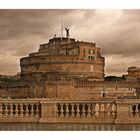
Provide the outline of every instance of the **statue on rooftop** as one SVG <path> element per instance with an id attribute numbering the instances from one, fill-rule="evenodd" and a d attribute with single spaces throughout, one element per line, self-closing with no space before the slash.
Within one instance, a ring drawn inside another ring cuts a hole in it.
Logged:
<path id="1" fill-rule="evenodd" d="M 69 35 L 69 28 L 65 28 L 66 32 L 66 36 L 68 39 Z"/>

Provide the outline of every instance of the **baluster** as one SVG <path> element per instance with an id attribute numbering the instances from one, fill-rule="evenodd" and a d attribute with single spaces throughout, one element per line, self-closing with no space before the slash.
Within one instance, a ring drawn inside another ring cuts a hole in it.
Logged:
<path id="1" fill-rule="evenodd" d="M 34 104 L 32 102 L 30 105 L 31 109 L 30 110 L 30 117 L 34 117 Z"/>
<path id="2" fill-rule="evenodd" d="M 25 117 L 29 117 L 29 112 L 28 107 L 28 103 L 24 104 L 25 106 Z"/>
<path id="3" fill-rule="evenodd" d="M 56 116 L 59 117 L 59 104 L 55 104 L 56 108 L 55 106 L 56 112 Z"/>
<path id="4" fill-rule="evenodd" d="M 72 102 L 71 107 L 72 107 L 71 112 L 71 116 L 74 117 L 75 116 L 74 112 L 75 114 L 74 105 Z"/>
<path id="5" fill-rule="evenodd" d="M 91 116 L 92 118 L 95 114 L 95 104 L 91 104 L 91 109 L 90 107 L 91 111 Z"/>
<path id="6" fill-rule="evenodd" d="M 23 103 L 20 103 L 20 117 L 23 117 L 24 116 L 23 111 Z"/>
<path id="7" fill-rule="evenodd" d="M 85 117 L 85 104 L 83 104 L 82 107 L 82 117 Z"/>
<path id="8" fill-rule="evenodd" d="M 39 117 L 39 112 L 40 114 L 39 108 L 39 104 L 36 104 L 36 117 Z"/>
<path id="9" fill-rule="evenodd" d="M 105 108 L 104 104 L 101 104 L 101 108 L 100 109 L 101 115 L 104 115 L 105 109 Z"/>
<path id="10" fill-rule="evenodd" d="M 95 116 L 98 117 L 99 115 L 99 106 L 98 102 L 95 106 Z"/>
<path id="11" fill-rule="evenodd" d="M 13 117 L 13 104 L 11 103 L 9 105 L 10 107 L 9 112 L 10 112 L 9 117 Z"/>
<path id="12" fill-rule="evenodd" d="M 109 103 L 106 105 L 106 107 L 107 115 L 110 116 L 111 114 L 111 107 Z"/>
<path id="13" fill-rule="evenodd" d="M 132 105 L 129 105 L 129 116 L 132 117 L 133 117 L 133 114 Z"/>
<path id="14" fill-rule="evenodd" d="M 5 107 L 5 112 L 4 117 L 8 117 L 8 104 L 6 102 Z"/>
<path id="15" fill-rule="evenodd" d="M 63 108 L 63 104 L 60 104 L 61 107 L 60 112 L 60 117 L 63 117 L 64 116 L 63 112 L 64 112 Z"/>
<path id="16" fill-rule="evenodd" d="M 18 105 L 19 104 L 15 103 L 15 117 L 18 117 Z"/>
<path id="17" fill-rule="evenodd" d="M 135 109 L 136 116 L 135 114 L 136 118 L 139 118 L 139 114 L 138 107 L 138 103 L 136 106 L 136 111 Z"/>
<path id="18" fill-rule="evenodd" d="M 2 118 L 2 103 L 0 103 L 0 118 Z"/>
<path id="19" fill-rule="evenodd" d="M 115 114 L 116 110 L 116 106 L 113 102 L 112 109 L 112 116 L 113 116 L 117 115 Z"/>
<path id="20" fill-rule="evenodd" d="M 87 106 L 88 104 L 87 116 L 87 117 L 91 117 L 91 104 L 88 103 Z"/>
<path id="21" fill-rule="evenodd" d="M 76 117 L 80 117 L 80 112 L 79 105 L 81 104 L 75 104 L 77 105 L 76 116 Z"/>
<path id="22" fill-rule="evenodd" d="M 56 113 L 56 117 L 59 117 L 60 113 L 59 115 L 59 104 L 55 104 Z"/>
<path id="23" fill-rule="evenodd" d="M 69 107 L 68 109 L 69 104 L 66 103 L 65 105 L 66 107 L 65 113 L 65 117 L 69 117 Z"/>

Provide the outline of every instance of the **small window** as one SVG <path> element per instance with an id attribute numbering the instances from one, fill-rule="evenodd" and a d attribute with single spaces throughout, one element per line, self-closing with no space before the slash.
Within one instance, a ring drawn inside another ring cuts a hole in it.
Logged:
<path id="1" fill-rule="evenodd" d="M 92 54 L 96 53 L 95 52 L 95 50 L 92 50 Z"/>
<path id="2" fill-rule="evenodd" d="M 85 53 L 85 49 L 83 49 L 83 53 Z"/>
<path id="3" fill-rule="evenodd" d="M 91 58 L 92 57 L 88 56 L 88 59 L 91 60 Z"/>
<path id="4" fill-rule="evenodd" d="M 102 97 L 105 98 L 103 97 L 108 97 L 108 93 L 102 93 Z"/>
<path id="5" fill-rule="evenodd" d="M 89 48 L 89 53 L 90 55 L 91 51 Z"/>

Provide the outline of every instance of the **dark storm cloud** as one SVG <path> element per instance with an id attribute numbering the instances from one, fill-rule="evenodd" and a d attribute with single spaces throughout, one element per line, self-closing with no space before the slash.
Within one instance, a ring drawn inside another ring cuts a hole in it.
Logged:
<path id="1" fill-rule="evenodd" d="M 139 60 L 140 44 L 140 38 L 139 40 L 140 32 L 140 10 L 0 10 L 0 68 L 1 66 L 0 73 L 13 74 L 19 71 L 19 58 L 27 55 L 32 52 L 37 51 L 40 43 L 44 43 L 46 42 L 56 34 L 59 36 L 61 35 L 61 21 L 63 17 L 63 21 L 64 27 L 69 27 L 71 36 L 79 40 L 97 42 L 97 45 L 102 48 L 102 53 L 106 58 L 106 65 L 105 70 L 107 74 L 122 74 L 126 72 L 128 66 L 134 65 L 139 66 L 140 64 Z M 10 66 L 12 69 L 6 69 Z"/>
<path id="2" fill-rule="evenodd" d="M 0 10 L 0 28 L 2 31 L 0 35 L 0 39 L 3 40 L 14 39 L 14 37 L 15 37 L 19 38 L 24 37 L 27 35 L 38 35 L 42 33 L 46 33 L 46 31 L 51 32 L 51 28 L 52 30 L 58 23 L 60 19 L 58 19 L 63 13 L 67 14 L 69 10 L 64 12 L 63 10 L 25 10 Z M 50 26 L 51 25 L 53 26 Z"/>

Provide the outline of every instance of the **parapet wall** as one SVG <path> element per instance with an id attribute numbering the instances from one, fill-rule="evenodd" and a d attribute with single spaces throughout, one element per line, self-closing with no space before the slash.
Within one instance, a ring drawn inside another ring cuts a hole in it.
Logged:
<path id="1" fill-rule="evenodd" d="M 38 99 L 0 99 L 0 122 L 30 122 L 51 123 L 102 123 L 119 124 L 140 123 L 140 115 L 139 117 L 140 109 L 140 99 L 118 99 L 114 100 L 110 99 L 102 100 L 67 100 L 57 99 L 42 98 Z"/>

